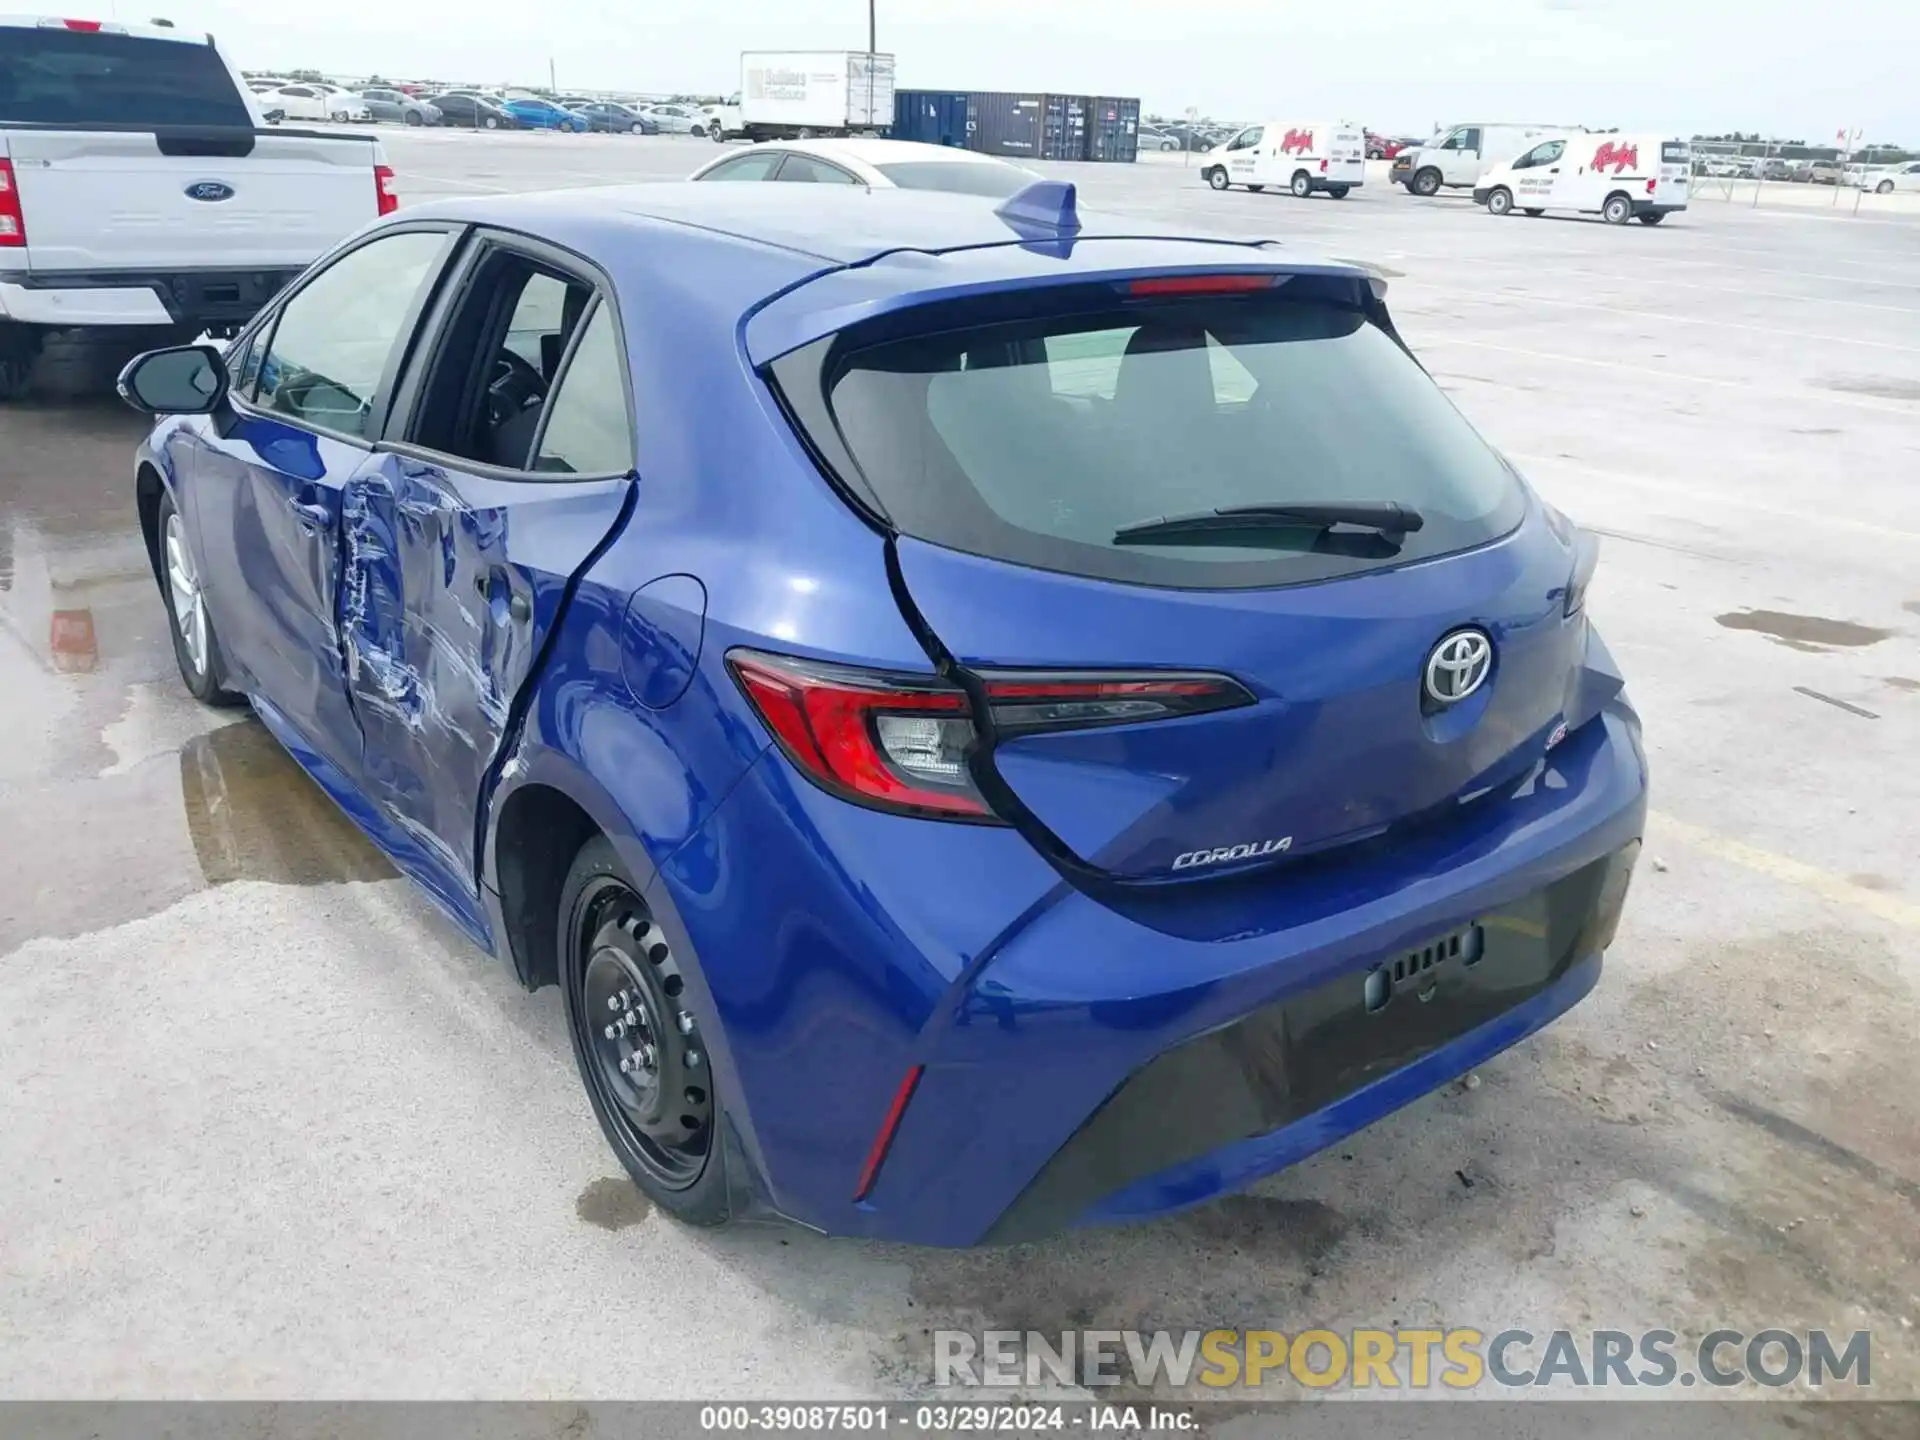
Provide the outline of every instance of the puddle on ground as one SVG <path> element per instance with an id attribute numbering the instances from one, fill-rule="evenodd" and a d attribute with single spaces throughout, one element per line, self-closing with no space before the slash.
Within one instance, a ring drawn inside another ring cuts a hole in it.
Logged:
<path id="1" fill-rule="evenodd" d="M 1825 379 L 1819 382 L 1825 388 L 1840 392 L 1897 400 L 1920 400 L 1920 382 L 1899 377 L 1877 376 L 1840 376 Z"/>
<path id="2" fill-rule="evenodd" d="M 1791 648 L 1819 650 L 1831 647 L 1855 647 L 1871 645 L 1888 638 L 1893 632 L 1889 630 L 1821 617 L 1765 610 L 1726 613 L 1716 616 L 1716 623 L 1726 628 L 1760 633 Z"/>
<path id="3" fill-rule="evenodd" d="M 189 835 L 204 879 L 210 887 L 244 879 L 296 885 L 393 878 L 394 868 L 257 721 L 226 726 L 189 741 L 179 752 L 180 786 Z"/>
<path id="4" fill-rule="evenodd" d="M 1909 677 L 1897 676 L 1883 677 L 1883 684 L 1895 690 L 1910 693 L 1920 692 L 1920 681 Z"/>
<path id="5" fill-rule="evenodd" d="M 652 1210 L 651 1202 L 639 1191 L 630 1179 L 623 1177 L 603 1177 L 592 1182 L 581 1192 L 576 1202 L 576 1213 L 579 1219 L 598 1228 L 616 1232 L 637 1225 L 646 1219 Z"/>

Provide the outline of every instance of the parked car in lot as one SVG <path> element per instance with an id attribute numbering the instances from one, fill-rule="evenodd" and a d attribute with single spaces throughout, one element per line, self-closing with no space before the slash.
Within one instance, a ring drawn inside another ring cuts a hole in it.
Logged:
<path id="1" fill-rule="evenodd" d="M 1824 160 L 1812 160 L 1807 163 L 1804 178 L 1810 183 L 1836 186 L 1840 184 L 1844 176 L 1844 168 L 1838 161 Z"/>
<path id="2" fill-rule="evenodd" d="M 586 118 L 549 101 L 533 97 L 510 97 L 502 101 L 501 108 L 518 120 L 523 127 L 532 129 L 583 132 L 589 128 Z"/>
<path id="3" fill-rule="evenodd" d="M 661 133 L 674 134 L 709 133 L 710 121 L 702 112 L 692 107 L 676 104 L 660 104 L 642 108 L 642 113 L 656 123 Z"/>
<path id="4" fill-rule="evenodd" d="M 614 1154 L 662 1211 L 701 1226 L 768 1211 L 825 1231 L 954 1246 L 1163 1214 L 1245 1186 L 1463 1074 L 1544 1027 L 1594 988 L 1621 912 L 1647 809 L 1640 727 L 1585 604 L 1596 550 L 1479 437 L 1394 336 L 1380 278 L 1351 264 L 1077 211 L 1071 186 L 1041 181 L 1005 200 L 860 187 L 692 184 L 430 201 L 358 235 L 294 284 L 224 354 L 190 346 L 142 356 L 121 377 L 128 398 L 160 419 L 134 459 L 134 495 L 185 685 L 207 702 L 243 701 L 406 875 L 529 987 L 557 984 L 582 1083 Z"/>
<path id="5" fill-rule="evenodd" d="M 1920 160 L 1885 167 L 1867 177 L 1864 187 L 1878 194 L 1889 194 L 1897 192 L 1920 192 Z"/>
<path id="6" fill-rule="evenodd" d="M 615 102 L 587 102 L 574 112 L 586 121 L 588 130 L 604 133 L 629 133 L 639 135 L 652 135 L 660 133 L 658 123 L 634 108 Z"/>
<path id="7" fill-rule="evenodd" d="M 442 124 L 489 130 L 526 128 L 521 120 L 498 103 L 467 92 L 446 92 L 432 97 L 430 102 L 442 113 Z"/>
<path id="8" fill-rule="evenodd" d="M 1155 150 L 1164 152 L 1177 151 L 1182 148 L 1183 142 L 1180 136 L 1142 125 L 1137 133 L 1138 148 L 1144 150 Z"/>
<path id="9" fill-rule="evenodd" d="M 1366 158 L 1370 160 L 1391 160 L 1410 146 L 1418 146 L 1421 142 L 1417 140 L 1388 138 L 1369 131 L 1366 136 Z"/>
<path id="10" fill-rule="evenodd" d="M 1497 216 L 1520 210 L 1534 217 L 1551 210 L 1599 215 L 1616 226 L 1635 219 L 1652 226 L 1689 204 L 1690 142 L 1658 133 L 1575 133 L 1544 139 L 1527 152 L 1483 175 L 1473 191 L 1474 200 Z"/>
<path id="11" fill-rule="evenodd" d="M 23 17 L 0 19 L 0 401 L 21 398 L 47 336 L 58 330 L 232 332 L 322 251 L 398 204 L 383 150 L 371 134 L 263 133 L 258 125 L 278 102 L 250 94 L 209 36 L 170 27 Z"/>
<path id="12" fill-rule="evenodd" d="M 1008 197 L 1039 178 L 1035 173 L 1005 161 L 958 148 L 883 139 L 833 138 L 806 141 L 767 142 L 732 151 L 698 168 L 688 179 L 705 182 L 786 182 L 862 185 L 872 188 L 932 190 L 992 197 Z"/>
<path id="13" fill-rule="evenodd" d="M 381 87 L 370 87 L 357 92 L 359 98 L 365 103 L 375 121 L 402 123 L 413 126 L 428 126 L 441 124 L 441 111 L 430 102 L 418 99 L 400 90 Z"/>
<path id="14" fill-rule="evenodd" d="M 262 105 L 280 109 L 290 119 L 352 123 L 370 123 L 374 116 L 366 102 L 347 92 L 323 85 L 302 83 L 283 86 L 260 94 L 258 98 Z"/>

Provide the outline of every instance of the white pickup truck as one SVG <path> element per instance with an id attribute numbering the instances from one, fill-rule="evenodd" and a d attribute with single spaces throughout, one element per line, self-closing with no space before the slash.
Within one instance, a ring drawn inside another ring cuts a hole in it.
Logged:
<path id="1" fill-rule="evenodd" d="M 255 100 L 210 37 L 158 25 L 0 15 L 0 400 L 20 397 L 48 334 L 102 326 L 230 335 L 305 266 L 364 223 L 397 207 L 392 174 L 378 141 L 366 136 L 267 127 Z"/>

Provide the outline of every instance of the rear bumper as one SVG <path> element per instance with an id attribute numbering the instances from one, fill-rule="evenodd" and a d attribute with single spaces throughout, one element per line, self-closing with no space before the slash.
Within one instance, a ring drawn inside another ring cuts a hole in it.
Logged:
<path id="1" fill-rule="evenodd" d="M 18 322 L 60 328 L 169 325 L 226 326 L 243 324 L 302 271 L 294 267 L 262 269 L 198 269 L 165 271 L 19 272 L 0 278 L 0 315 Z"/>
<path id="2" fill-rule="evenodd" d="M 1645 771 L 1634 713 L 1618 696 L 1509 796 L 1365 855 L 1302 863 L 1171 901 L 1101 903 L 1065 885 L 1014 832 L 890 817 L 847 805 L 800 781 L 777 751 L 767 753 L 710 819 L 706 835 L 664 864 L 648 901 L 696 954 L 725 1033 L 715 1071 L 762 1190 L 776 1210 L 827 1232 L 952 1247 L 1023 1238 L 1070 1226 L 1153 1217 L 1230 1192 L 1342 1138 L 1531 1034 L 1576 1003 L 1595 983 L 1646 814 Z M 871 1192 L 852 1199 L 862 1164 L 904 1075 L 924 1067 Z M 1369 976 L 1385 968 L 1391 998 L 1369 1011 Z M 1472 966 L 1450 943 L 1477 931 L 1482 957 Z M 735 874 L 726 856 L 754 855 L 753 875 Z M 1390 981 L 1411 954 L 1434 962 Z"/>

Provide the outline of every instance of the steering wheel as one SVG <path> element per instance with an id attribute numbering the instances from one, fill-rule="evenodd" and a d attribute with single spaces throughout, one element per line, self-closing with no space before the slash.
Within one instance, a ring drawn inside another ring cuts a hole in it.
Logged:
<path id="1" fill-rule="evenodd" d="M 547 381 L 539 370 L 515 352 L 503 348 L 496 358 L 493 377 L 488 388 L 488 412 L 490 425 L 497 426 L 516 414 L 543 401 L 547 391 Z"/>

